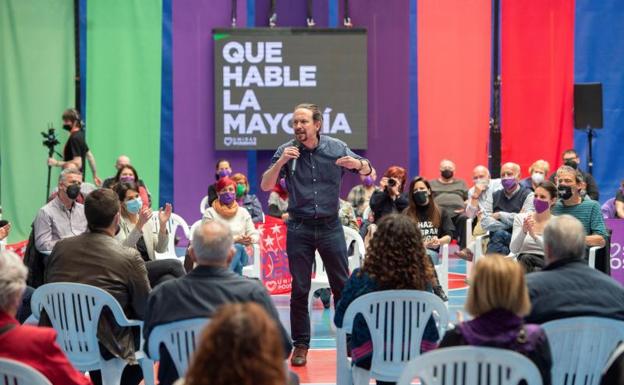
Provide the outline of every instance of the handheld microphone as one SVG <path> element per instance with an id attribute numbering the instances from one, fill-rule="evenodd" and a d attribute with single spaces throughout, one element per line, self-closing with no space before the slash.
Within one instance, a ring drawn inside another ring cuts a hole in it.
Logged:
<path id="1" fill-rule="evenodd" d="M 292 161 L 291 175 L 293 175 L 295 174 L 297 162 L 297 158 L 294 158 Z M 295 140 L 292 141 L 292 146 L 298 147 L 297 148 L 300 152 L 302 147 L 301 143 L 295 139 Z"/>

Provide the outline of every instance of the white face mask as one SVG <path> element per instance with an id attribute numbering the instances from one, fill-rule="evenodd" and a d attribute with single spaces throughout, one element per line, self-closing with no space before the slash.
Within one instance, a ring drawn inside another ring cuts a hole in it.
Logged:
<path id="1" fill-rule="evenodd" d="M 489 184 L 489 180 L 485 178 L 479 178 L 475 180 L 475 184 L 476 184 L 483 188 L 483 187 L 487 187 Z"/>
<path id="2" fill-rule="evenodd" d="M 539 184 L 543 182 L 545 178 L 545 175 L 541 173 L 534 172 L 533 174 L 532 172 L 531 178 L 534 184 Z"/>

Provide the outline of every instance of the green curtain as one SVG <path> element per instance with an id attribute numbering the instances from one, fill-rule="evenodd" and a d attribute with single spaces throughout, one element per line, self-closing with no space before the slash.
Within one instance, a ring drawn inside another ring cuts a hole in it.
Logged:
<path id="1" fill-rule="evenodd" d="M 62 111 L 66 108 L 74 106 L 74 46 L 73 1 L 65 0 L 1 0 L 0 6 L 0 182 L 3 217 L 11 222 L 13 226 L 8 242 L 15 242 L 26 238 L 38 209 L 44 204 L 47 172 L 47 149 L 42 146 L 42 137 L 40 132 L 46 130 L 48 123 L 53 123 L 61 143 L 56 150 L 62 153 L 62 146 L 69 134 L 60 131 Z M 52 187 L 57 186 L 58 168 L 52 174 Z"/>
<path id="2" fill-rule="evenodd" d="M 113 166 L 118 155 L 127 154 L 150 191 L 154 208 L 158 203 L 159 170 L 161 73 L 162 0 L 107 0 L 103 1 L 88 1 L 87 8 L 87 97 L 86 101 L 87 141 L 97 161 L 99 177 L 103 179 L 115 173 Z"/>

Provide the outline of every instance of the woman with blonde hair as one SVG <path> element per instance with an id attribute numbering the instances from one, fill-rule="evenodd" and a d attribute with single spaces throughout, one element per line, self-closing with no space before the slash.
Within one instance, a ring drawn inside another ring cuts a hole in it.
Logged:
<path id="1" fill-rule="evenodd" d="M 544 330 L 538 324 L 525 324 L 523 317 L 529 314 L 531 306 L 522 266 L 511 259 L 495 254 L 479 260 L 475 267 L 472 277 L 465 308 L 475 318 L 469 321 L 462 322 L 453 329 L 446 332 L 439 346 L 441 348 L 445 347 L 465 345 L 491 347 L 513 350 L 526 356 L 535 364 L 540 371 L 544 385 L 551 385 L 551 375 L 552 359 L 549 344 Z"/>
<path id="2" fill-rule="evenodd" d="M 216 313 L 202 334 L 198 347 L 184 380 L 184 385 L 283 385 L 288 383 L 287 371 L 284 362 L 284 355 L 282 337 L 275 322 L 259 304 L 249 302 L 225 305 Z"/>
<path id="3" fill-rule="evenodd" d="M 529 176 L 521 181 L 520 184 L 525 187 L 533 191 L 544 181 L 548 180 L 548 175 L 550 168 L 550 164 L 546 161 L 541 159 L 534 162 L 529 168 Z"/>

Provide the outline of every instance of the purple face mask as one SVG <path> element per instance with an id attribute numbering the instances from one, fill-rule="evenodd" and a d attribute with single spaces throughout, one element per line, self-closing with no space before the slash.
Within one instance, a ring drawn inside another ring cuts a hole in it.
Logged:
<path id="1" fill-rule="evenodd" d="M 223 169 L 225 170 L 220 170 L 218 173 L 219 177 L 221 178 L 232 175 L 231 174 L 231 171 L 228 169 Z"/>
<path id="2" fill-rule="evenodd" d="M 542 213 L 549 209 L 550 205 L 548 201 L 544 201 L 536 198 L 534 198 L 534 206 L 537 213 Z"/>
<path id="3" fill-rule="evenodd" d="M 228 206 L 235 200 L 235 193 L 229 192 L 226 192 L 219 194 L 219 200 L 221 204 Z"/>
<path id="4" fill-rule="evenodd" d="M 287 190 L 286 178 L 285 180 L 285 178 L 281 178 L 279 182 L 280 185 L 283 190 Z"/>
<path id="5" fill-rule="evenodd" d="M 364 186 L 369 187 L 373 186 L 374 182 L 373 178 L 370 176 L 366 176 L 363 180 L 363 184 Z"/>
<path id="6" fill-rule="evenodd" d="M 506 179 L 501 179 L 501 182 L 505 190 L 511 190 L 515 188 L 517 184 L 517 182 L 515 178 L 504 178 Z"/>
<path id="7" fill-rule="evenodd" d="M 134 182 L 135 180 L 134 176 L 128 175 L 130 176 L 120 176 L 120 182 Z"/>

